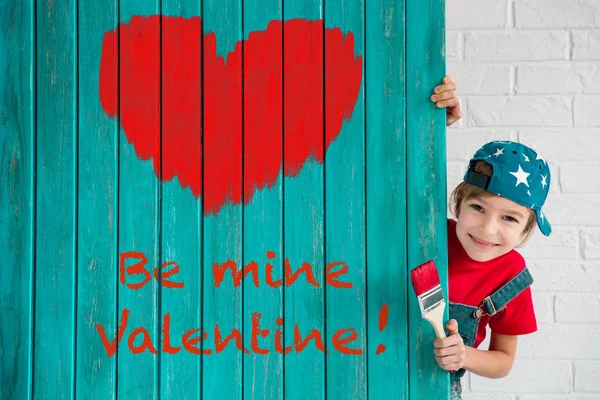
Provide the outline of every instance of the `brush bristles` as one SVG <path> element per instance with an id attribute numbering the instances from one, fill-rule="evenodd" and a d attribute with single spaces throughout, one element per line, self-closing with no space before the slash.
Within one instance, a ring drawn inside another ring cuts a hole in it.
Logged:
<path id="1" fill-rule="evenodd" d="M 412 284 L 415 292 L 418 297 L 425 293 L 429 291 L 440 285 L 440 281 L 437 269 L 433 261 L 428 261 L 411 271 Z"/>

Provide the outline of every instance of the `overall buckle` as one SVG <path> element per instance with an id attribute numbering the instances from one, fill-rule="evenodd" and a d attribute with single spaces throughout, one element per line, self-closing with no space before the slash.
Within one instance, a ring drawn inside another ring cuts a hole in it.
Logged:
<path id="1" fill-rule="evenodd" d="M 491 296 L 487 296 L 483 301 L 479 308 L 473 312 L 473 316 L 477 319 L 481 318 L 481 317 L 486 315 L 489 316 L 493 315 L 497 313 L 497 311 L 490 297 Z M 488 301 L 492 309 L 492 314 L 486 313 L 488 312 L 483 311 L 483 308 L 486 307 L 486 300 Z"/>

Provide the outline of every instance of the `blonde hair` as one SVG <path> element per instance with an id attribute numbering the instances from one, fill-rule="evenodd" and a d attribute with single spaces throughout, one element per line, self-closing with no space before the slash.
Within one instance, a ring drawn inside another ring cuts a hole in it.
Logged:
<path id="1" fill-rule="evenodd" d="M 472 185 L 462 181 L 452 192 L 450 196 L 449 207 L 451 212 L 459 219 L 460 209 L 463 202 L 474 198 L 481 197 L 485 198 L 494 196 L 496 195 L 486 190 Z M 535 213 L 532 209 L 528 208 L 529 212 L 529 217 L 521 235 L 523 237 L 521 241 L 516 247 L 518 248 L 523 246 L 529 239 L 533 233 L 536 225 L 536 218 Z M 476 172 L 489 178 L 493 173 L 493 169 L 491 165 L 486 162 L 481 160 L 478 160 L 473 163 L 472 169 Z"/>

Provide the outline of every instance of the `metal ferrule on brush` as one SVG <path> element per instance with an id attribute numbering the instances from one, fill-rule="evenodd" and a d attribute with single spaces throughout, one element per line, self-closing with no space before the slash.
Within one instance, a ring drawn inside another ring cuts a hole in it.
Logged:
<path id="1" fill-rule="evenodd" d="M 417 296 L 419 305 L 422 313 L 426 313 L 436 307 L 442 303 L 445 304 L 444 297 L 442 290 L 441 285 L 438 285 L 433 288 L 425 292 L 419 296 Z"/>

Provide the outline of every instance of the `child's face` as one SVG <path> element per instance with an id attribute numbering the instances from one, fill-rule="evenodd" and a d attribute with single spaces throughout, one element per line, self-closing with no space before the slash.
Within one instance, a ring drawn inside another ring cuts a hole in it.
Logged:
<path id="1" fill-rule="evenodd" d="M 530 214 L 530 209 L 500 196 L 473 198 L 462 202 L 456 228 L 458 238 L 469 256 L 474 260 L 482 262 L 491 260 L 507 253 L 515 247 L 521 238 Z"/>

